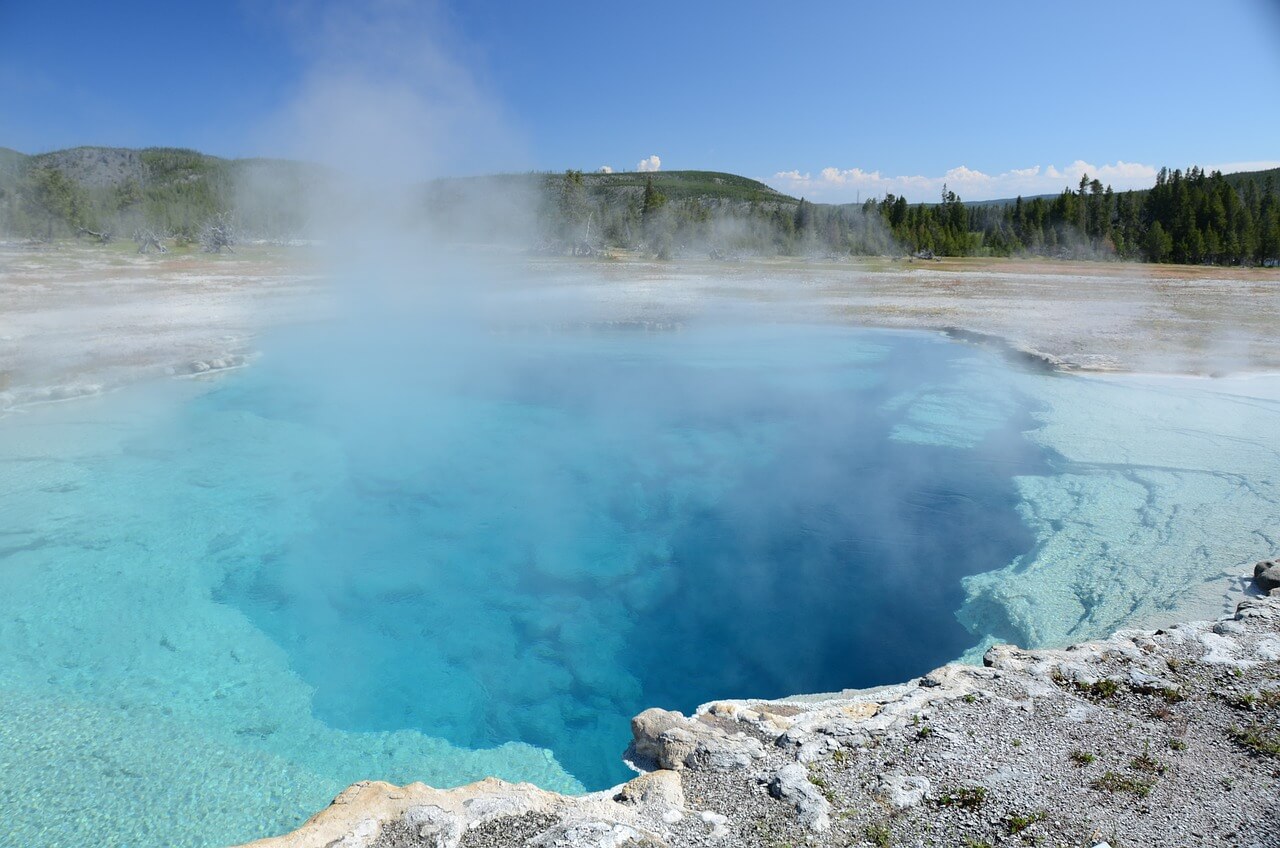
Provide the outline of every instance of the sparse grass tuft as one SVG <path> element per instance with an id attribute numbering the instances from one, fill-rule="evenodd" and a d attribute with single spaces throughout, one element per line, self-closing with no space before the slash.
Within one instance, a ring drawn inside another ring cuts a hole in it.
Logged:
<path id="1" fill-rule="evenodd" d="M 1165 764 L 1150 756 L 1148 752 L 1131 759 L 1130 766 L 1132 769 L 1150 774 L 1163 775 L 1166 769 Z"/>
<path id="2" fill-rule="evenodd" d="M 1233 727 L 1229 732 L 1230 738 L 1240 746 L 1259 756 L 1280 757 L 1280 730 L 1255 723 L 1245 728 L 1239 728 Z"/>
<path id="3" fill-rule="evenodd" d="M 1070 760 L 1079 767 L 1084 767 L 1094 762 L 1097 758 L 1091 753 L 1078 749 L 1072 751 L 1069 755 Z"/>
<path id="4" fill-rule="evenodd" d="M 1253 710 L 1257 700 L 1257 696 L 1251 692 L 1247 692 L 1242 694 L 1232 693 L 1222 694 L 1219 696 L 1224 703 L 1236 709 L 1247 710 Z"/>
<path id="5" fill-rule="evenodd" d="M 1168 746 L 1171 750 L 1182 751 L 1186 749 L 1187 745 L 1185 741 L 1177 738 L 1170 738 L 1168 741 Z"/>
<path id="6" fill-rule="evenodd" d="M 1011 814 L 1006 821 L 1007 828 L 1010 835 L 1017 835 L 1021 833 L 1033 824 L 1045 819 L 1048 814 L 1044 811 L 1039 811 L 1025 815 L 1017 814 Z"/>
<path id="7" fill-rule="evenodd" d="M 834 807 L 836 804 L 836 799 L 835 794 L 827 781 L 821 776 L 810 771 L 808 778 L 809 782 L 817 788 L 825 799 Z"/>
<path id="8" fill-rule="evenodd" d="M 1085 697 L 1096 702 L 1108 699 L 1118 694 L 1120 686 L 1117 681 L 1109 679 L 1101 679 L 1090 684 L 1074 683 L 1074 688 Z"/>
<path id="9" fill-rule="evenodd" d="M 1280 707 L 1280 689 L 1269 689 L 1256 692 L 1248 692 L 1241 694 L 1229 693 L 1221 696 L 1223 701 L 1234 708 L 1251 711 L 1262 709 L 1272 709 Z"/>
<path id="10" fill-rule="evenodd" d="M 891 831 L 888 825 L 884 823 L 868 824 L 865 830 L 866 838 L 878 848 L 888 848 L 891 844 Z"/>
<path id="11" fill-rule="evenodd" d="M 1112 771 L 1108 771 L 1090 783 L 1093 789 L 1115 793 L 1120 792 L 1127 792 L 1143 799 L 1149 794 L 1155 783 L 1154 779 L 1125 776 Z"/>
<path id="12" fill-rule="evenodd" d="M 954 789 L 940 796 L 936 803 L 940 806 L 954 806 L 966 809 L 974 809 L 980 807 L 985 802 L 987 790 L 983 786 L 967 786 Z"/>

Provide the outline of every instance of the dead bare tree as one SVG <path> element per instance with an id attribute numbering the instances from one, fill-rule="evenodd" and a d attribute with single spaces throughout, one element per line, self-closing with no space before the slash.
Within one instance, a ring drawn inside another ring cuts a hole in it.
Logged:
<path id="1" fill-rule="evenodd" d="M 209 253 L 234 252 L 235 235 L 234 228 L 227 213 L 221 213 L 205 224 L 201 231 L 199 238 L 203 250 Z"/>
<path id="2" fill-rule="evenodd" d="M 108 244 L 112 239 L 113 235 L 110 231 L 105 229 L 101 232 L 91 230 L 82 226 L 77 229 L 77 236 L 85 236 L 93 238 L 100 244 Z"/>
<path id="3" fill-rule="evenodd" d="M 138 248 L 137 253 L 142 254 L 150 253 L 153 250 L 158 253 L 167 253 L 168 251 L 162 241 L 163 235 L 156 232 L 150 229 L 137 229 L 133 235 L 133 239 Z"/>
<path id="4" fill-rule="evenodd" d="M 572 242 L 569 249 L 571 255 L 579 257 L 592 257 L 596 255 L 597 251 L 592 242 L 591 233 L 592 220 L 594 211 L 588 213 L 585 224 L 585 230 L 582 237 Z"/>

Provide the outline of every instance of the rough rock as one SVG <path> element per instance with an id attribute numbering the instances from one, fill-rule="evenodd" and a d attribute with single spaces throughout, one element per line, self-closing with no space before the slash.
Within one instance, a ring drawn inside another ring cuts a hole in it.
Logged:
<path id="1" fill-rule="evenodd" d="M 1254 569 L 1254 581 L 1260 590 L 1268 593 L 1280 587 L 1280 560 L 1273 560 L 1258 561 Z"/>
<path id="2" fill-rule="evenodd" d="M 628 759 L 638 766 L 677 770 L 692 767 L 721 771 L 749 766 L 764 753 L 760 742 L 742 732 L 730 735 L 722 728 L 696 718 L 685 718 L 681 713 L 652 708 L 631 719 L 633 742 L 628 752 Z"/>
<path id="3" fill-rule="evenodd" d="M 653 806 L 664 805 L 671 808 L 682 809 L 685 805 L 682 785 L 678 774 L 671 770 L 658 770 L 638 776 L 622 786 L 613 799 L 619 803 L 643 806 Z"/>
<path id="4" fill-rule="evenodd" d="M 827 831 L 830 826 L 831 805 L 822 795 L 815 784 L 811 782 L 808 770 L 799 762 L 789 764 L 778 770 L 768 785 L 769 792 L 772 797 L 789 802 L 794 806 L 800 821 L 807 828 L 817 831 Z"/>
<path id="5" fill-rule="evenodd" d="M 931 783 L 928 778 L 916 775 L 886 774 L 880 777 L 879 786 L 875 794 L 876 798 L 897 809 L 905 809 L 916 806 L 923 802 L 931 789 Z"/>

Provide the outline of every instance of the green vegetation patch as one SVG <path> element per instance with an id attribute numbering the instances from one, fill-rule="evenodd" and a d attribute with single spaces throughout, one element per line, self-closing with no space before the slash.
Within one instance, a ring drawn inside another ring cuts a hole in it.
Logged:
<path id="1" fill-rule="evenodd" d="M 1239 745 L 1257 756 L 1280 757 L 1280 728 L 1256 723 L 1244 728 L 1232 728 L 1229 733 L 1231 739 Z"/>
<path id="2" fill-rule="evenodd" d="M 1035 823 L 1043 820 L 1047 817 L 1047 813 L 1043 810 L 1027 814 L 1012 814 L 1006 820 L 1006 826 L 1010 835 L 1018 835 Z"/>
<path id="3" fill-rule="evenodd" d="M 865 831 L 866 838 L 877 848 L 888 848 L 891 844 L 891 831 L 888 825 L 884 823 L 868 824 Z"/>
<path id="4" fill-rule="evenodd" d="M 1118 694 L 1120 686 L 1117 681 L 1110 679 L 1102 679 L 1089 684 L 1075 683 L 1074 687 L 1080 693 L 1091 700 L 1096 701 L 1106 700 Z"/>
<path id="5" fill-rule="evenodd" d="M 1130 766 L 1133 770 L 1150 774 L 1163 775 L 1166 770 L 1166 765 L 1160 761 L 1152 757 L 1147 752 L 1134 758 L 1130 762 Z"/>
<path id="6" fill-rule="evenodd" d="M 940 796 L 936 802 L 939 806 L 958 807 L 964 809 L 975 809 L 982 806 L 986 799 L 987 789 L 981 786 L 965 786 L 953 789 Z"/>
<path id="7" fill-rule="evenodd" d="M 1123 775 L 1112 771 L 1107 771 L 1100 777 L 1092 781 L 1090 785 L 1096 790 L 1114 793 L 1125 792 L 1143 798 L 1148 796 L 1155 783 L 1154 778 L 1144 778 Z"/>

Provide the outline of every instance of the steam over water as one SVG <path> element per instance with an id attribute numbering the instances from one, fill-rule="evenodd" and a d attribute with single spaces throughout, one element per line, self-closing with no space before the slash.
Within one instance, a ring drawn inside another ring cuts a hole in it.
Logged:
<path id="1" fill-rule="evenodd" d="M 366 409 L 336 426 L 265 367 L 201 400 L 196 421 L 255 414 L 314 433 L 322 448 L 283 447 L 298 473 L 338 456 L 329 487 L 312 501 L 310 519 L 268 552 L 241 535 L 216 554 L 219 600 L 239 608 L 289 652 L 291 664 L 314 688 L 316 717 L 345 731 L 419 729 L 471 749 L 517 740 L 543 747 L 590 790 L 627 778 L 619 756 L 631 716 L 650 704 L 687 710 L 713 698 L 785 695 L 891 682 L 955 658 L 974 642 L 952 615 L 963 599 L 959 577 L 1011 561 L 1034 541 L 1014 511 L 1013 474 L 1037 471 L 1035 448 L 1014 438 L 1016 413 L 967 450 L 894 440 L 906 412 L 892 400 L 921 379 L 943 379 L 967 351 L 927 339 L 815 327 L 739 328 L 649 334 L 627 330 L 559 335 L 518 334 L 485 345 L 492 366 L 473 368 L 465 385 L 425 368 L 389 408 Z M 251 477 L 254 458 L 232 454 L 222 459 Z"/>
<path id="2" fill-rule="evenodd" d="M 654 705 L 688 711 L 704 700 L 824 691 L 907 680 L 994 638 L 1052 644 L 1151 619 L 1269 547 L 1264 532 L 1277 521 L 1275 392 L 1227 396 L 1206 385 L 1091 380 L 1020 373 L 990 353 L 929 336 L 822 326 L 696 323 L 683 327 L 438 333 L 430 345 L 407 344 L 408 326 L 342 343 L 318 330 L 280 341 L 256 366 L 206 382 L 174 381 L 14 415 L 0 422 L 5 488 L 0 494 L 0 814 L 18 844 L 69 844 L 89 838 L 126 844 L 220 845 L 294 827 L 350 782 L 371 778 L 456 785 L 491 774 L 566 791 L 603 788 L 628 776 L 619 761 L 633 713 Z M 351 343 L 379 355 L 351 359 Z"/>

